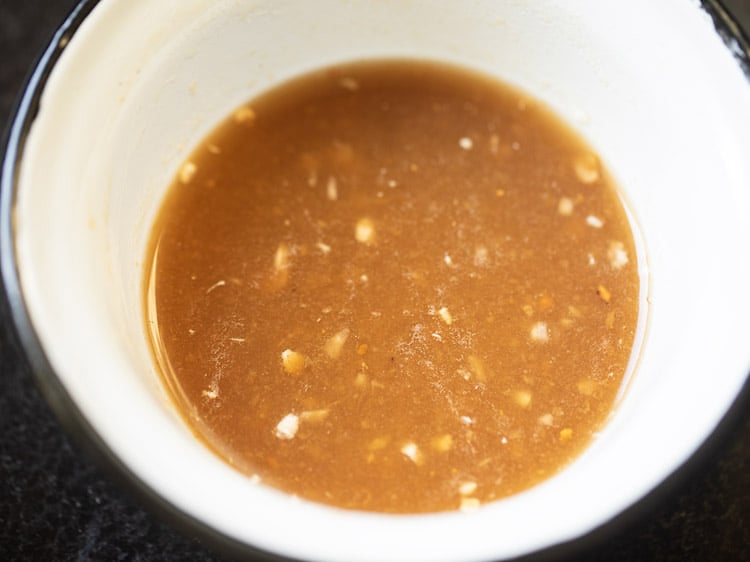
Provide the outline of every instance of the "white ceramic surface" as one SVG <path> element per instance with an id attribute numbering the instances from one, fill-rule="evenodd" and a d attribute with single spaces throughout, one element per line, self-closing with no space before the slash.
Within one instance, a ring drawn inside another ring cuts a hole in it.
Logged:
<path id="1" fill-rule="evenodd" d="M 570 1 L 292 0 L 102 0 L 76 32 L 50 76 L 21 161 L 14 214 L 18 271 L 28 314 L 48 360 L 77 407 L 111 450 L 138 479 L 179 509 L 221 533 L 264 550 L 302 559 L 396 561 L 496 560 L 530 552 L 585 534 L 630 506 L 681 465 L 711 433 L 746 380 L 750 367 L 750 266 L 746 257 L 750 234 L 750 85 L 700 5 L 689 0 Z M 188 151 L 235 106 L 283 79 L 315 67 L 354 59 L 386 56 L 419 57 L 455 62 L 493 74 L 547 102 L 595 146 L 620 184 L 643 238 L 648 265 L 648 329 L 637 371 L 612 420 L 591 447 L 563 473 L 526 492 L 472 512 L 414 516 L 391 516 L 348 512 L 293 499 L 239 475 L 196 441 L 173 409 L 156 375 L 143 328 L 141 293 L 143 259 L 149 228 L 171 178 Z"/>

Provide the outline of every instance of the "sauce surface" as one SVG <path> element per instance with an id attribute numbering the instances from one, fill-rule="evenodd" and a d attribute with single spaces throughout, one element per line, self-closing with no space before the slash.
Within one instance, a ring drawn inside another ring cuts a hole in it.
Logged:
<path id="1" fill-rule="evenodd" d="M 152 343 L 164 379 L 177 406 L 198 437 L 232 465 L 270 485 L 307 499 L 352 509 L 406 513 L 472 508 L 523 490 L 555 474 L 582 451 L 609 416 L 629 364 L 639 310 L 639 278 L 632 231 L 615 188 L 595 153 L 542 104 L 492 79 L 453 67 L 418 61 L 370 61 L 324 69 L 285 83 L 238 109 L 189 156 L 175 178 L 153 230 L 146 290 Z"/>

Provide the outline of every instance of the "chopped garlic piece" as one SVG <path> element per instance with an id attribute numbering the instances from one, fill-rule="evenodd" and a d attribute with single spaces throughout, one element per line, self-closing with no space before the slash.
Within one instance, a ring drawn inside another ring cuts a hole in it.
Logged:
<path id="1" fill-rule="evenodd" d="M 421 452 L 416 444 L 412 442 L 408 442 L 401 447 L 400 452 L 415 464 L 420 465 L 423 461 L 423 456 Z"/>
<path id="2" fill-rule="evenodd" d="M 285 371 L 290 374 L 296 374 L 302 371 L 306 365 L 306 360 L 305 356 L 290 349 L 286 349 L 281 354 L 283 366 Z"/>
<path id="3" fill-rule="evenodd" d="M 289 250 L 287 244 L 282 242 L 279 245 L 274 255 L 274 268 L 277 272 L 287 268 L 289 265 Z"/>
<path id="4" fill-rule="evenodd" d="M 275 429 L 275 434 L 277 438 L 284 440 L 290 440 L 294 438 L 299 428 L 299 419 L 297 415 L 290 413 L 285 416 L 277 425 Z"/>
<path id="5" fill-rule="evenodd" d="M 328 339 L 324 346 L 324 350 L 327 356 L 332 359 L 337 359 L 341 354 L 344 345 L 349 336 L 350 332 L 349 328 L 344 328 Z"/>
<path id="6" fill-rule="evenodd" d="M 437 312 L 438 312 L 438 314 L 445 324 L 450 326 L 452 324 L 453 320 L 452 316 L 447 307 L 441 307 Z"/>
<path id="7" fill-rule="evenodd" d="M 478 486 L 476 482 L 472 481 L 467 481 L 459 484 L 459 494 L 466 496 L 470 495 L 475 492 Z"/>
<path id="8" fill-rule="evenodd" d="M 530 334 L 531 339 L 538 342 L 547 342 L 549 339 L 549 334 L 546 322 L 540 322 L 534 324 L 531 329 Z"/>
<path id="9" fill-rule="evenodd" d="M 530 404 L 532 399 L 532 394 L 528 391 L 524 390 L 520 390 L 513 393 L 513 399 L 519 406 L 523 408 L 527 408 Z"/>
<path id="10" fill-rule="evenodd" d="M 464 497 L 461 499 L 460 510 L 465 512 L 469 511 L 473 511 L 479 508 L 481 504 L 480 500 L 477 498 Z"/>
<path id="11" fill-rule="evenodd" d="M 602 220 L 598 217 L 593 215 L 590 215 L 586 217 L 586 223 L 590 226 L 594 228 L 602 228 L 604 224 Z"/>
<path id="12" fill-rule="evenodd" d="M 462 149 L 467 150 L 471 150 L 473 147 L 473 142 L 471 138 L 467 137 L 462 137 L 459 141 L 459 145 Z"/>
<path id="13" fill-rule="evenodd" d="M 367 385 L 368 381 L 368 377 L 366 373 L 362 372 L 359 372 L 356 376 L 354 381 L 354 385 L 359 388 L 363 388 Z"/>
<path id="14" fill-rule="evenodd" d="M 568 216 L 572 215 L 574 208 L 574 204 L 573 200 L 567 197 L 563 197 L 559 200 L 558 207 L 558 213 L 564 216 Z"/>
<path id="15" fill-rule="evenodd" d="M 338 189 L 337 182 L 334 176 L 330 176 L 327 182 L 326 188 L 326 192 L 328 200 L 332 201 L 336 201 L 338 198 Z"/>
<path id="16" fill-rule="evenodd" d="M 610 264 L 615 269 L 619 269 L 625 266 L 629 261 L 627 252 L 624 247 L 624 243 L 617 241 L 613 241 L 609 243 L 607 254 Z"/>
<path id="17" fill-rule="evenodd" d="M 357 223 L 355 229 L 355 239 L 360 242 L 368 245 L 374 243 L 375 239 L 375 226 L 373 221 L 368 218 L 362 218 Z"/>
<path id="18" fill-rule="evenodd" d="M 600 284 L 597 288 L 597 293 L 601 299 L 603 301 L 608 304 L 610 303 L 611 299 L 611 294 L 609 290 L 604 286 Z"/>
<path id="19" fill-rule="evenodd" d="M 194 176 L 197 171 L 197 166 L 191 161 L 186 161 L 180 169 L 179 174 L 179 179 L 181 183 L 186 184 L 190 182 Z"/>
<path id="20" fill-rule="evenodd" d="M 600 167 L 599 160 L 596 155 L 590 153 L 577 157 L 572 164 L 577 177 L 583 184 L 591 184 L 600 179 Z"/>

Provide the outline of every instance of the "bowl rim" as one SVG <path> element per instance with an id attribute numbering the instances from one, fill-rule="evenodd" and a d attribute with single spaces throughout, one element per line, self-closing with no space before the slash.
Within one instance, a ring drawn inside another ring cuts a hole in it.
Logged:
<path id="1" fill-rule="evenodd" d="M 16 343 L 37 387 L 66 432 L 80 448 L 120 486 L 135 496 L 141 505 L 188 536 L 197 536 L 220 553 L 232 557 L 260 557 L 265 560 L 293 560 L 289 558 L 269 552 L 227 535 L 172 504 L 139 477 L 115 454 L 81 411 L 52 367 L 32 323 L 24 297 L 17 264 L 14 231 L 14 213 L 20 169 L 26 141 L 39 109 L 40 99 L 53 69 L 71 39 L 101 0 L 80 0 L 53 34 L 46 47 L 33 65 L 20 91 L 2 139 L 2 163 L 0 169 L 0 277 L 3 287 L 0 309 L 10 336 Z M 731 436 L 750 414 L 750 372 L 740 390 L 713 431 L 682 464 L 644 496 L 611 519 L 582 535 L 512 559 L 520 561 L 568 557 L 588 551 L 632 526 L 635 521 L 651 512 L 669 496 L 678 491 L 682 484 L 712 461 L 717 453 L 726 449 Z M 724 6 L 722 0 L 700 0 L 700 6 L 712 19 L 716 31 L 750 83 L 750 39 Z"/>

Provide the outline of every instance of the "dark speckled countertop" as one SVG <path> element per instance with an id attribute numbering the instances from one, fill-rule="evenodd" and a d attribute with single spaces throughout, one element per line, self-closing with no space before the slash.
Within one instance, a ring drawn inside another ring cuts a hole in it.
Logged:
<path id="1" fill-rule="evenodd" d="M 0 560 L 141 560 L 223 560 L 221 556 L 199 540 L 179 532 L 144 508 L 69 439 L 43 400 L 8 333 L 8 319 L 3 310 L 0 332 Z M 739 421 L 704 460 L 694 466 L 630 520 L 569 555 L 580 561 L 731 561 L 750 560 L 750 417 L 744 412 Z M 0 0 L 0 124 L 6 124 L 27 72 L 57 26 L 73 5 L 75 0 Z M 725 4 L 746 29 L 750 31 L 750 0 L 725 0 Z"/>

